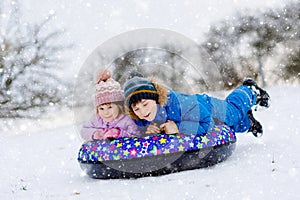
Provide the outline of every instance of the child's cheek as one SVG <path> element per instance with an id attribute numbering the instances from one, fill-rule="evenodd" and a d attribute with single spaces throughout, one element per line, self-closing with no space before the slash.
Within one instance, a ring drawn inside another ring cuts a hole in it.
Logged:
<path id="1" fill-rule="evenodd" d="M 138 112 L 135 112 L 135 114 L 139 119 L 143 119 L 142 115 Z"/>

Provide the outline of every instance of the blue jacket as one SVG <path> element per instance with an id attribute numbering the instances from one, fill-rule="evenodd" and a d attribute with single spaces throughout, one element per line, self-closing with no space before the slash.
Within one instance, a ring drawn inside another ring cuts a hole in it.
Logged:
<path id="1" fill-rule="evenodd" d="M 168 120 L 172 120 L 176 123 L 180 133 L 189 134 L 198 134 L 205 135 L 210 128 L 216 123 L 225 123 L 237 132 L 243 132 L 249 129 L 250 125 L 250 121 L 247 113 L 256 102 L 256 97 L 248 87 L 244 86 L 241 86 L 236 89 L 223 100 L 211 97 L 205 94 L 197 94 L 193 95 L 177 92 L 170 90 L 163 107 L 158 105 L 157 113 L 155 118 L 151 123 L 143 119 L 136 120 L 137 125 L 145 129 L 152 123 L 157 123 L 158 126 Z"/>
<path id="2" fill-rule="evenodd" d="M 210 110 L 211 110 L 210 97 L 206 95 L 202 95 L 198 94 L 194 95 L 185 94 L 177 92 L 170 90 L 170 92 L 168 93 L 166 101 L 163 107 L 158 104 L 157 113 L 155 118 L 151 123 L 144 119 L 135 121 L 140 126 L 146 128 L 149 124 L 156 123 L 159 125 L 164 123 L 168 120 L 172 120 L 176 123 L 180 133 L 190 134 L 194 134 L 198 133 L 201 134 L 205 134 L 209 128 L 213 125 L 212 121 L 213 122 Z"/>

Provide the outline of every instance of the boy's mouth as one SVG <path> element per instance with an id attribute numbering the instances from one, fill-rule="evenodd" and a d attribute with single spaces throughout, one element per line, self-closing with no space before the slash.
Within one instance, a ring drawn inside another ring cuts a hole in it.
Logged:
<path id="1" fill-rule="evenodd" d="M 148 114 L 144 116 L 144 118 L 148 118 L 149 117 L 151 113 L 148 113 Z"/>

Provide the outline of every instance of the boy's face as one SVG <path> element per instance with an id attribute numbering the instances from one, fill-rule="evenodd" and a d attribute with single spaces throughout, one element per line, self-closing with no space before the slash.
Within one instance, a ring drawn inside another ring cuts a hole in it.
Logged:
<path id="1" fill-rule="evenodd" d="M 146 119 L 144 120 L 150 121 L 154 120 L 157 112 L 157 105 L 155 100 L 149 99 L 142 99 L 142 100 L 135 104 L 132 104 L 132 108 L 134 113 L 141 119 Z"/>
<path id="2" fill-rule="evenodd" d="M 103 120 L 107 122 L 110 122 L 117 118 L 119 114 L 119 109 L 117 105 L 115 104 L 103 104 L 99 106 L 98 107 L 98 113 Z"/>

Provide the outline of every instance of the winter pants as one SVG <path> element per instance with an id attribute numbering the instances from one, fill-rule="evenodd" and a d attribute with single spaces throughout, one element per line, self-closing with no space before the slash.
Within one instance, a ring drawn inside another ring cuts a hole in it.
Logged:
<path id="1" fill-rule="evenodd" d="M 246 86 L 240 86 L 228 95 L 225 100 L 221 100 L 216 98 L 211 98 L 212 112 L 212 117 L 216 120 L 221 122 L 225 122 L 226 124 L 232 128 L 237 132 L 243 132 L 247 131 L 250 127 L 250 120 L 247 113 L 256 102 L 256 96 L 251 89 Z"/>

